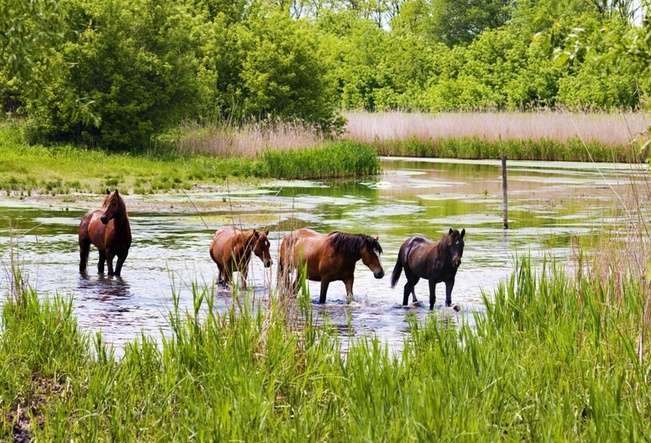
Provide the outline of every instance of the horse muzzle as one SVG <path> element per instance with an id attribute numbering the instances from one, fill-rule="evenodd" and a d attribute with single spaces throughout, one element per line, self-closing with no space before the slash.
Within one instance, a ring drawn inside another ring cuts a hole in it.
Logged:
<path id="1" fill-rule="evenodd" d="M 266 261 L 264 261 L 264 264 L 263 262 L 265 268 L 270 268 L 273 263 L 274 262 L 270 259 Z"/>
<path id="2" fill-rule="evenodd" d="M 455 269 L 459 267 L 461 263 L 461 259 L 459 258 L 455 258 L 452 260 L 452 264 Z"/>
<path id="3" fill-rule="evenodd" d="M 374 276 L 376 279 L 380 279 L 384 277 L 385 274 L 383 270 L 378 271 L 374 272 Z"/>

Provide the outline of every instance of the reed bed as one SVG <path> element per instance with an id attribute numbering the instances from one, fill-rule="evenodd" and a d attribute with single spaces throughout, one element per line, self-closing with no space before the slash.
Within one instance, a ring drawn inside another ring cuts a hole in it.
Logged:
<path id="1" fill-rule="evenodd" d="M 645 298 L 639 280 L 602 281 L 587 273 L 571 277 L 551 262 L 538 274 L 527 259 L 521 260 L 511 278 L 485 299 L 486 315 L 477 315 L 475 328 L 449 326 L 434 314 L 422 325 L 413 320 L 403 353 L 391 356 L 383 344 L 374 339 L 359 339 L 344 353 L 334 329 L 313 325 L 308 293 L 298 297 L 303 321 L 298 329 L 286 312 L 290 300 L 274 296 L 265 309 L 253 309 L 243 293 L 225 314 L 213 312 L 214 294 L 210 289 L 195 288 L 193 310 L 180 312 L 177 302 L 169 317 L 173 333 L 159 341 L 144 335 L 126 346 L 123 357 L 117 359 L 99 335 L 91 337 L 79 331 L 68 299 L 40 299 L 34 290 L 24 289 L 4 303 L 0 341 L 0 439 L 31 438 L 38 440 L 135 440 L 142 441 L 197 440 L 350 441 L 439 440 L 578 440 L 615 441 L 644 439 L 651 430 L 651 397 L 648 386 L 649 350 L 644 350 L 641 358 L 634 351 Z"/>
<path id="2" fill-rule="evenodd" d="M 236 156 L 253 158 L 268 150 L 276 150 L 281 151 L 302 149 L 314 147 L 323 144 L 325 139 L 313 128 L 297 122 L 271 122 L 265 121 L 244 124 L 237 126 L 226 123 L 207 125 L 199 125 L 188 122 L 166 137 L 181 154 L 199 154 L 219 156 Z"/>
<path id="3" fill-rule="evenodd" d="M 648 154 L 640 149 L 642 139 L 651 124 L 651 114 L 635 113 L 605 114 L 586 114 L 555 112 L 521 113 L 453 113 L 431 114 L 393 112 L 372 114 L 364 113 L 347 113 L 348 123 L 344 136 L 349 139 L 374 146 L 381 155 L 476 159 L 495 159 L 504 154 L 510 159 L 552 161 L 629 162 L 639 162 L 645 160 Z"/>
<path id="4" fill-rule="evenodd" d="M 443 113 L 437 114 L 394 112 L 372 113 L 358 112 L 345 114 L 348 121 L 345 136 L 354 140 L 367 143 L 387 142 L 413 139 L 423 141 L 453 139 L 477 139 L 495 142 L 509 140 L 550 140 L 558 142 L 565 142 L 580 139 L 586 142 L 595 142 L 608 146 L 617 146 L 626 145 L 646 133 L 651 124 L 651 113 L 575 113 L 551 112 L 514 113 L 487 112 L 467 113 Z"/>

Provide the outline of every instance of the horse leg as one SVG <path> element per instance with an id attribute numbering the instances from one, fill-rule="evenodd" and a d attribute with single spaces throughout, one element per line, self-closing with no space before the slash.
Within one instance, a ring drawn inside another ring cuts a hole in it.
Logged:
<path id="1" fill-rule="evenodd" d="M 247 283 L 248 267 L 244 267 L 240 272 L 241 288 L 242 290 L 246 290 L 247 288 Z"/>
<path id="2" fill-rule="evenodd" d="M 228 264 L 223 267 L 223 281 L 224 285 L 228 287 L 230 285 L 232 276 L 232 271 L 229 266 Z"/>
<path id="3" fill-rule="evenodd" d="M 114 272 L 113 263 L 113 259 L 115 255 L 112 251 L 107 250 L 106 253 L 106 260 L 108 268 L 108 275 L 111 276 L 115 275 Z"/>
<path id="4" fill-rule="evenodd" d="M 328 289 L 329 284 L 330 282 L 326 280 L 321 281 L 320 294 L 319 304 L 324 304 L 326 301 L 326 297 Z"/>
<path id="5" fill-rule="evenodd" d="M 353 287 L 354 277 L 352 276 L 344 280 L 345 288 L 346 286 L 347 302 L 350 303 L 353 299 Z"/>
<path id="6" fill-rule="evenodd" d="M 79 242 L 80 250 L 80 254 L 79 273 L 86 274 L 87 263 L 90 249 L 90 240 L 80 237 Z"/>
<path id="7" fill-rule="evenodd" d="M 98 271 L 98 274 L 103 274 L 104 272 L 104 266 L 106 259 L 106 255 L 104 251 L 99 251 L 99 258 L 97 267 Z"/>
<path id="8" fill-rule="evenodd" d="M 416 301 L 415 296 L 415 285 L 419 282 L 419 278 L 415 276 L 405 268 L 405 274 L 407 281 L 404 286 L 403 301 L 403 306 L 408 305 L 409 296 L 411 293 L 414 299 L 414 303 Z"/>
<path id="9" fill-rule="evenodd" d="M 128 251 L 122 253 L 117 255 L 117 260 L 116 264 L 115 275 L 119 277 L 121 275 L 121 271 L 124 263 L 128 255 Z"/>
<path id="10" fill-rule="evenodd" d="M 433 310 L 436 298 L 435 291 L 436 287 L 436 283 L 434 279 L 430 280 L 429 281 L 429 290 L 430 306 L 430 310 Z"/>
<path id="11" fill-rule="evenodd" d="M 455 281 L 456 280 L 452 279 L 445 282 L 446 286 L 446 299 L 445 301 L 446 307 L 450 307 L 452 303 L 451 300 L 451 296 Z"/>
<path id="12" fill-rule="evenodd" d="M 225 283 L 223 278 L 224 272 L 223 267 L 221 264 L 217 263 L 218 271 L 218 276 L 217 285 L 224 285 Z"/>

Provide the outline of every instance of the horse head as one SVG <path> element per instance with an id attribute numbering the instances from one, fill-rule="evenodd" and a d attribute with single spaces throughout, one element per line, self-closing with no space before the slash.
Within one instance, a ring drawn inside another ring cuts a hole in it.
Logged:
<path id="1" fill-rule="evenodd" d="M 272 261 L 270 253 L 270 243 L 268 237 L 269 231 L 261 231 L 253 230 L 254 241 L 254 245 L 253 250 L 254 254 L 261 259 L 266 269 L 272 265 Z"/>
<path id="2" fill-rule="evenodd" d="M 452 265 L 455 269 L 459 267 L 461 263 L 461 259 L 463 254 L 464 245 L 465 228 L 460 231 L 450 228 L 447 236 L 446 237 L 446 246 L 448 250 Z"/>
<path id="3" fill-rule="evenodd" d="M 117 189 L 114 192 L 109 194 L 105 199 L 105 208 L 100 220 L 103 224 L 107 224 L 110 220 L 122 215 L 126 213 L 126 207 Z"/>
<path id="4" fill-rule="evenodd" d="M 376 279 L 381 279 L 385 275 L 379 256 L 383 252 L 379 242 L 379 238 L 377 237 L 364 236 L 364 243 L 360 250 L 360 254 L 362 261 L 373 273 Z"/>

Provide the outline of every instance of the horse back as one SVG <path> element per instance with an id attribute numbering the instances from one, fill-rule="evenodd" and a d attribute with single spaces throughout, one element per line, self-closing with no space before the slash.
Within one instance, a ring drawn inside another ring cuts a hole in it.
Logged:
<path id="1" fill-rule="evenodd" d="M 283 266 L 288 265 L 294 268 L 305 265 L 307 268 L 308 278 L 312 280 L 321 280 L 324 261 L 333 256 L 334 252 L 329 245 L 328 236 L 307 228 L 303 228 L 296 230 L 284 237 L 281 246 L 281 259 Z"/>
<path id="2" fill-rule="evenodd" d="M 214 233 L 211 245 L 210 252 L 213 259 L 216 263 L 226 264 L 229 260 L 233 252 L 237 248 L 240 238 L 239 237 L 240 230 L 230 226 L 221 228 Z"/>

